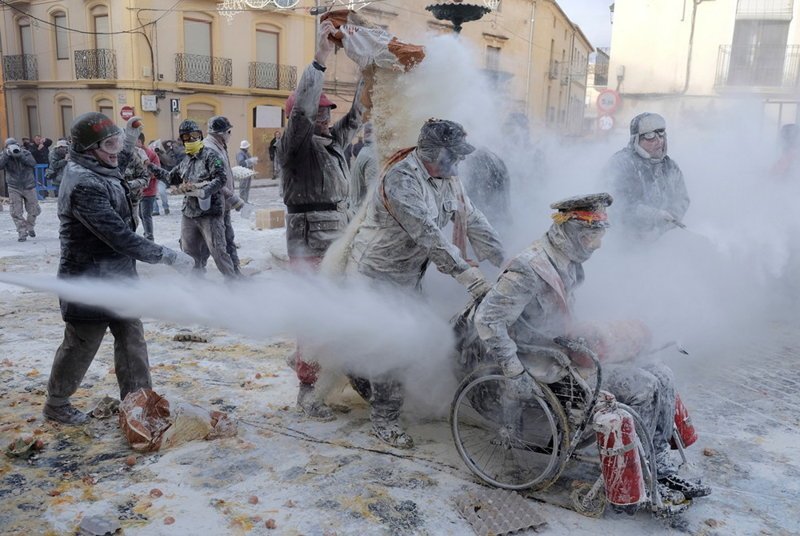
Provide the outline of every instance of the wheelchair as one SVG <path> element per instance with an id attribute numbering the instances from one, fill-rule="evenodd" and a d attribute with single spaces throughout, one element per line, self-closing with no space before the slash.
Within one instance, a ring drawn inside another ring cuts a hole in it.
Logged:
<path id="1" fill-rule="evenodd" d="M 459 343 L 462 380 L 451 403 L 450 424 L 453 439 L 459 455 L 470 471 L 486 484 L 503 489 L 530 492 L 543 492 L 558 481 L 568 463 L 574 460 L 596 464 L 602 470 L 603 460 L 599 454 L 596 433 L 592 425 L 599 398 L 610 393 L 601 392 L 602 368 L 596 354 L 580 340 L 557 338 L 553 341 L 565 351 L 553 351 L 543 355 L 519 354 L 529 377 L 524 391 L 519 389 L 519 379 L 505 377 L 497 365 L 487 364 L 473 338 L 472 344 Z M 645 490 L 640 503 L 620 506 L 606 498 L 605 481 L 602 472 L 593 484 L 583 482 L 572 489 L 570 499 L 575 510 L 589 517 L 601 517 L 610 501 L 616 510 L 631 514 L 646 507 L 657 517 L 670 517 L 687 509 L 690 502 L 668 503 L 659 494 L 653 444 L 646 427 L 636 411 L 615 400 L 614 404 L 632 417 L 636 433 L 635 447 L 638 451 Z M 589 375 L 578 369 L 568 356 L 568 352 L 578 352 L 591 358 L 593 369 Z M 674 431 L 673 437 L 685 462 L 680 436 Z"/>

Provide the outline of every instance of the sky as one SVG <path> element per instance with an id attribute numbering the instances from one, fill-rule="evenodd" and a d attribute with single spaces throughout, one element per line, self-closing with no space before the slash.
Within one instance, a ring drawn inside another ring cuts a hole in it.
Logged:
<path id="1" fill-rule="evenodd" d="M 611 28 L 609 6 L 614 0 L 557 0 L 557 2 L 572 21 L 578 25 L 594 47 L 609 47 L 611 42 Z"/>

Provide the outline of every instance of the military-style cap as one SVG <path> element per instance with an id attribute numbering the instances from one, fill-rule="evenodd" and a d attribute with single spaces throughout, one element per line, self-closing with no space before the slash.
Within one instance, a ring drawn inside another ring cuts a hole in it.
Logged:
<path id="1" fill-rule="evenodd" d="M 593 194 L 570 197 L 553 203 L 549 206 L 553 209 L 558 211 L 551 216 L 556 223 L 563 223 L 570 220 L 577 220 L 589 226 L 598 227 L 604 227 L 608 226 L 606 208 L 613 203 L 613 198 L 609 193 L 602 192 Z"/>
<path id="2" fill-rule="evenodd" d="M 430 118 L 422 127 L 418 140 L 418 147 L 423 148 L 447 148 L 461 155 L 466 155 L 474 152 L 475 147 L 465 141 L 466 136 L 466 132 L 460 124 L 452 121 Z"/>

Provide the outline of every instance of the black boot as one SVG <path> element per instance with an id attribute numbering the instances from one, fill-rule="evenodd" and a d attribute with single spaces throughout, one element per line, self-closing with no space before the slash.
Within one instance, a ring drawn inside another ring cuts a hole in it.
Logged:
<path id="1" fill-rule="evenodd" d="M 672 490 L 680 492 L 688 499 L 690 499 L 707 496 L 711 493 L 711 488 L 703 485 L 700 480 L 690 480 L 679 477 L 676 475 L 669 475 L 660 479 L 657 481 Z"/>
<path id="2" fill-rule="evenodd" d="M 68 404 L 61 406 L 54 406 L 47 404 L 44 405 L 43 412 L 45 418 L 65 424 L 72 425 L 77 425 L 86 423 L 89 418 L 87 415 L 68 403 Z"/>

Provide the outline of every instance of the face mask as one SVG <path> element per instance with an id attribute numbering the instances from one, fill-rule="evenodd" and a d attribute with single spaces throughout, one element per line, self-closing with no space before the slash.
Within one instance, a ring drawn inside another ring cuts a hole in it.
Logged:
<path id="1" fill-rule="evenodd" d="M 203 140 L 199 141 L 188 142 L 184 143 L 185 152 L 190 155 L 197 154 L 203 147 Z"/>

